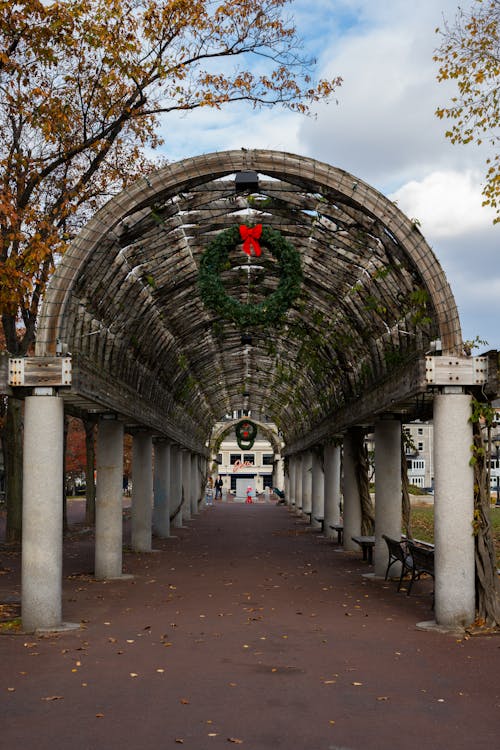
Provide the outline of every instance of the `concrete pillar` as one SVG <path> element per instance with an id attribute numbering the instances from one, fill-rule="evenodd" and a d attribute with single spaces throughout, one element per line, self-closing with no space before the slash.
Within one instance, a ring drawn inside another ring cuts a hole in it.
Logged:
<path id="1" fill-rule="evenodd" d="M 284 468 L 284 459 L 279 455 L 277 455 L 275 465 L 275 486 L 280 489 L 284 490 L 285 479 Z"/>
<path id="2" fill-rule="evenodd" d="M 303 455 L 302 466 L 302 510 L 303 514 L 311 512 L 312 506 L 312 455 L 310 451 L 306 451 Z"/>
<path id="3" fill-rule="evenodd" d="M 317 528 L 321 527 L 321 522 L 316 521 L 314 517 L 324 517 L 324 475 L 322 463 L 322 455 L 316 451 L 312 451 L 312 490 L 311 513 L 311 523 L 312 527 Z"/>
<path id="4" fill-rule="evenodd" d="M 355 463 L 352 437 L 348 430 L 344 440 L 344 475 L 343 479 L 344 515 L 344 532 L 343 536 L 344 542 L 344 548 L 347 550 L 359 550 L 359 546 L 350 539 L 353 535 L 358 537 L 361 533 L 361 507 L 359 491 L 356 476 Z"/>
<path id="5" fill-rule="evenodd" d="M 375 507 L 375 539 L 374 562 L 374 574 L 381 577 L 385 576 L 389 556 L 386 542 L 382 537 L 382 533 L 398 541 L 401 537 L 402 494 L 401 479 L 401 424 L 399 420 L 389 419 L 377 422 L 375 426 L 375 472 L 376 484 Z M 391 568 L 391 575 L 398 573 L 396 565 Z"/>
<path id="6" fill-rule="evenodd" d="M 124 435 L 123 424 L 115 419 L 100 419 L 98 426 L 96 457 L 96 519 L 95 542 L 95 577 L 99 579 L 108 579 L 119 578 L 122 574 L 123 514 L 123 439 Z"/>
<path id="7" fill-rule="evenodd" d="M 56 628 L 62 625 L 62 524 L 64 410 L 62 399 L 55 395 L 36 395 L 25 398 L 24 425 L 22 552 L 22 622 L 24 630 L 30 632 L 40 629 Z"/>
<path id="8" fill-rule="evenodd" d="M 331 537 L 336 534 L 329 526 L 340 524 L 341 480 L 341 447 L 333 445 L 326 445 L 324 449 L 324 485 L 325 489 L 324 512 L 324 531 L 326 536 Z"/>
<path id="9" fill-rule="evenodd" d="M 288 465 L 288 473 L 284 473 L 284 487 L 285 497 L 287 505 L 291 504 L 290 503 L 290 477 L 289 470 L 290 472 L 289 463 Z"/>
<path id="10" fill-rule="evenodd" d="M 191 460 L 191 510 L 192 514 L 197 514 L 199 509 L 200 491 L 201 484 L 200 481 L 200 476 L 198 460 L 198 454 L 190 454 Z"/>
<path id="11" fill-rule="evenodd" d="M 291 507 L 295 505 L 296 479 L 296 456 L 290 456 L 288 461 L 289 483 L 289 489 L 287 497 L 287 504 Z"/>
<path id="12" fill-rule="evenodd" d="M 132 472 L 133 476 L 131 530 L 131 547 L 136 552 L 150 552 L 152 548 L 151 540 L 152 536 L 153 488 L 152 445 L 152 437 L 150 433 L 136 433 L 133 438 L 132 453 Z"/>
<path id="13" fill-rule="evenodd" d="M 303 454 L 299 454 L 296 458 L 295 488 L 295 508 L 299 516 L 302 511 L 302 488 L 303 484 L 302 479 L 302 475 L 304 464 Z"/>
<path id="14" fill-rule="evenodd" d="M 472 526 L 474 506 L 473 499 L 473 468 L 470 464 L 472 439 L 472 426 L 469 420 L 471 413 L 471 397 L 451 388 L 445 388 L 443 393 L 436 396 L 434 402 L 434 457 L 435 479 L 434 509 L 435 557 L 435 617 L 438 625 L 448 627 L 470 625 L 475 620 L 475 565 Z"/>
<path id="15" fill-rule="evenodd" d="M 153 489 L 154 498 L 153 517 L 153 528 L 156 535 L 162 538 L 170 537 L 170 445 L 167 441 L 155 441 L 154 450 L 154 466 Z"/>
<path id="16" fill-rule="evenodd" d="M 171 445 L 170 468 L 170 510 L 172 514 L 178 509 L 181 503 L 182 497 L 182 451 L 179 445 Z M 173 520 L 174 527 L 178 528 L 182 527 L 183 517 L 183 510 L 181 506 Z"/>
<path id="17" fill-rule="evenodd" d="M 191 520 L 191 455 L 189 451 L 184 449 L 181 454 L 182 470 L 182 494 L 184 499 L 183 502 L 183 519 L 187 520 Z"/>

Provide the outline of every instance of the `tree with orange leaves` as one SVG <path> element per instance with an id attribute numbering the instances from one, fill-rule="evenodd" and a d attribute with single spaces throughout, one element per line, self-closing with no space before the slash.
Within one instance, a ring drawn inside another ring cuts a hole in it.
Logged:
<path id="1" fill-rule="evenodd" d="M 49 3 L 36 0 L 0 1 L 0 312 L 7 348 L 12 355 L 24 355 L 33 343 L 39 304 L 53 268 L 76 231 L 105 200 L 153 165 L 144 156 L 144 147 L 159 147 L 158 125 L 165 115 L 204 107 L 221 108 L 232 102 L 245 101 L 254 107 L 281 106 L 307 114 L 312 103 L 331 96 L 340 79 L 311 83 L 310 74 L 314 61 L 302 58 L 296 28 L 281 16 L 290 0 L 121 0 L 71 0 Z M 11 420 L 7 419 L 7 451 L 20 427 L 19 410 L 13 407 Z M 19 516 L 9 523 L 9 538 L 19 538 Z M 8 502 L 19 502 L 17 490 L 7 488 Z M 25 334 L 19 335 L 20 322 Z"/>

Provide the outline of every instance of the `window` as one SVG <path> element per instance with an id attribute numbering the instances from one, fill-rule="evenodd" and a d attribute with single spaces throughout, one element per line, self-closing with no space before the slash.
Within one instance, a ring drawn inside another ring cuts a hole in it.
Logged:
<path id="1" fill-rule="evenodd" d="M 423 487 L 424 485 L 424 477 L 420 476 L 414 476 L 416 477 L 412 477 L 412 479 L 411 483 L 416 486 L 419 487 Z"/>
<path id="2" fill-rule="evenodd" d="M 273 465 L 274 461 L 274 454 L 263 454 L 262 457 L 262 465 Z"/>
<path id="3" fill-rule="evenodd" d="M 417 447 L 418 451 L 423 451 L 424 449 L 424 444 L 421 440 L 419 443 L 418 441 Z"/>
<path id="4" fill-rule="evenodd" d="M 423 428 L 418 428 L 417 433 L 419 436 L 423 435 Z"/>
<path id="5" fill-rule="evenodd" d="M 264 475 L 263 478 L 263 487 L 265 488 L 267 487 L 272 488 L 273 485 L 272 480 L 273 479 L 272 475 Z"/>
<path id="6" fill-rule="evenodd" d="M 254 454 L 244 454 L 243 457 L 243 461 L 246 462 L 251 463 L 249 464 L 254 465 L 255 461 L 254 458 Z"/>
<path id="7" fill-rule="evenodd" d="M 234 465 L 236 462 L 241 461 L 241 454 L 230 454 L 230 465 Z"/>
<path id="8" fill-rule="evenodd" d="M 407 460 L 407 462 L 408 470 L 412 471 L 421 470 L 419 471 L 425 470 L 425 460 L 421 459 L 409 459 L 411 460 Z"/>

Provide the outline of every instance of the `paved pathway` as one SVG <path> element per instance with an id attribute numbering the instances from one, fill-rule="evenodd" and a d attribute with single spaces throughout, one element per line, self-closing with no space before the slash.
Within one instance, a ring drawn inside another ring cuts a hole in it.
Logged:
<path id="1" fill-rule="evenodd" d="M 362 578 L 369 569 L 357 553 L 343 553 L 281 505 L 218 505 L 204 510 L 173 538 L 154 543 L 159 552 L 147 555 L 125 554 L 124 567 L 135 578 L 118 582 L 96 582 L 91 578 L 93 546 L 88 534 L 75 535 L 65 543 L 64 619 L 83 622 L 79 631 L 53 636 L 0 635 L 0 735 L 3 747 L 74 750 L 154 750 L 181 746 L 195 750 L 213 750 L 237 744 L 252 750 L 383 750 L 397 746 L 409 750 L 438 748 L 488 750 L 498 747 L 500 722 L 500 636 L 476 637 L 466 640 L 415 630 L 417 621 L 432 619 L 430 588 L 422 582 L 411 597 L 396 593 L 396 584 Z M 0 561 L 12 571 L 0 576 L 0 596 L 16 590 L 17 556 L 3 552 Z"/>

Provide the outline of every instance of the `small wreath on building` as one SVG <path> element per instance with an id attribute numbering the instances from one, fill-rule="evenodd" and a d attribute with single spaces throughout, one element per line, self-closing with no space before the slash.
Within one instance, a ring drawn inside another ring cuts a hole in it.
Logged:
<path id="1" fill-rule="evenodd" d="M 241 450 L 251 450 L 254 444 L 257 433 L 257 426 L 252 422 L 248 420 L 243 420 L 238 422 L 235 428 L 237 443 Z"/>
<path id="2" fill-rule="evenodd" d="M 278 231 L 266 226 L 249 227 L 242 225 L 220 232 L 208 246 L 201 259 L 198 281 L 201 298 L 204 304 L 219 315 L 243 329 L 253 326 L 278 324 L 300 293 L 302 278 L 301 256 L 291 243 Z M 257 303 L 244 303 L 226 293 L 220 274 L 229 267 L 229 252 L 243 242 L 243 251 L 249 255 L 261 256 L 260 243 L 266 247 L 277 260 L 280 268 L 280 276 L 277 288 L 263 300 Z"/>

